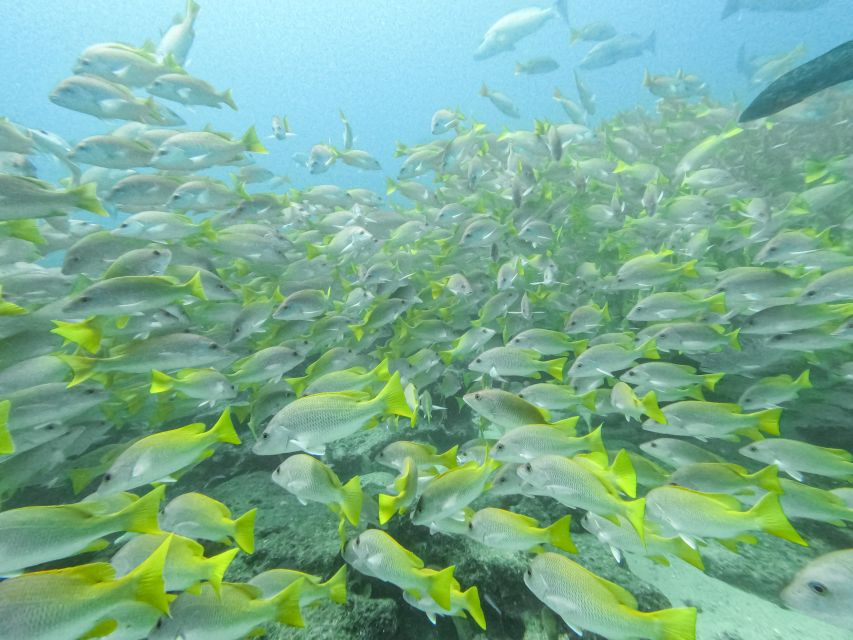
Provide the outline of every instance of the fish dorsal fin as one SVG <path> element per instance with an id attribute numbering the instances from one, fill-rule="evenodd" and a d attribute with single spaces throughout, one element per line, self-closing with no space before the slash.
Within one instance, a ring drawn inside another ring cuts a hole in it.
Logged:
<path id="1" fill-rule="evenodd" d="M 98 563 L 92 563 L 78 566 L 59 569 L 36 572 L 28 572 L 26 576 L 43 575 L 55 575 L 72 576 L 86 581 L 93 584 L 110 581 L 115 579 L 115 571 L 111 564 L 102 562 Z"/>
<path id="2" fill-rule="evenodd" d="M 244 583 L 223 583 L 223 587 L 227 585 L 228 589 L 236 591 L 251 599 L 260 599 L 264 596 L 262 590 L 256 586 Z"/>
<path id="3" fill-rule="evenodd" d="M 617 600 L 621 604 L 632 609 L 638 609 L 638 604 L 634 595 L 622 587 L 601 577 L 590 573 L 598 582 L 602 586 L 608 590 Z"/>
<path id="4" fill-rule="evenodd" d="M 823 450 L 832 454 L 846 461 L 853 461 L 853 455 L 848 451 L 844 449 L 834 448 L 829 448 L 823 447 Z"/>
<path id="5" fill-rule="evenodd" d="M 735 511 L 741 511 L 741 504 L 739 500 L 732 495 L 720 493 L 706 493 L 678 486 L 679 490 L 687 491 L 703 498 L 710 500 L 727 509 Z"/>
<path id="6" fill-rule="evenodd" d="M 203 423 L 191 423 L 191 424 L 172 430 L 171 433 L 175 435 L 195 435 L 203 433 L 206 429 L 206 425 Z"/>

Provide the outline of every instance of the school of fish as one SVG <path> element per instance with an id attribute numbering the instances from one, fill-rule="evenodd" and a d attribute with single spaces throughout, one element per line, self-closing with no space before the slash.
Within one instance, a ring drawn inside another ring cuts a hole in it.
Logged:
<path id="1" fill-rule="evenodd" d="M 0 617 L 3 637 L 33 640 L 117 639 L 227 640 L 256 635 L 272 624 L 303 626 L 302 610 L 319 602 L 347 603 L 347 581 L 373 579 L 389 583 L 431 620 L 455 615 L 486 631 L 494 611 L 480 602 L 490 587 L 418 556 L 394 539 L 401 530 L 468 538 L 500 553 L 524 554 L 526 569 L 514 578 L 577 633 L 592 632 L 611 639 L 693 640 L 700 611 L 689 606 L 642 612 L 633 593 L 587 569 L 576 539 L 595 539 L 621 561 L 627 552 L 704 571 L 703 553 L 710 545 L 781 544 L 794 556 L 810 543 L 798 526 L 806 520 L 841 529 L 853 520 L 853 155 L 853 95 L 841 88 L 768 119 L 737 126 L 738 106 L 714 102 L 704 81 L 682 71 L 670 76 L 646 74 L 642 82 L 658 100 L 656 111 L 635 108 L 592 126 L 596 98 L 587 83 L 595 69 L 654 51 L 656 35 L 619 34 L 609 23 L 571 24 L 566 2 L 507 13 L 488 29 L 474 55 L 477 60 L 504 54 L 551 20 L 564 24 L 566 43 L 593 43 L 574 73 L 578 101 L 554 91 L 567 119 L 496 133 L 455 109 L 439 109 L 423 129 L 432 141 L 398 148 L 401 166 L 385 193 L 330 184 L 297 189 L 255 163 L 254 156 L 292 146 L 289 118 L 275 115 L 269 141 L 250 127 L 242 135 L 184 129 L 181 107 L 238 108 L 233 96 L 186 72 L 199 6 L 192 0 L 155 45 L 94 44 L 49 95 L 54 104 L 103 120 L 104 132 L 69 144 L 56 134 L 0 120 Z M 256 549 L 254 509 L 240 515 L 181 478 L 199 467 L 231 477 L 251 468 L 260 455 L 278 462 L 261 494 L 281 492 L 328 506 L 339 532 L 342 561 L 335 575 L 319 576 L 274 563 L 245 584 L 226 580 L 231 561 Z M 853 631 L 853 547 L 809 561 L 779 597 L 786 606 Z M 342 111 L 343 146 L 319 143 L 294 159 L 313 175 L 330 171 L 338 161 L 369 172 L 382 169 L 373 154 L 355 147 L 352 126 Z M 369 467 L 344 477 L 328 447 L 371 428 L 386 434 Z M 789 68 L 801 50 L 773 58 L 740 58 L 743 71 L 761 85 Z M 29 155 L 53 155 L 70 176 L 61 186 L 35 178 Z M 518 74 L 553 73 L 558 62 L 546 56 L 507 63 Z M 510 97 L 483 84 L 480 93 L 509 118 L 522 117 Z M 729 0 L 723 14 L 772 9 L 764 0 Z M 519 495 L 542 502 L 548 522 L 515 510 Z M 227 449 L 239 450 L 242 468 L 217 468 L 216 460 Z M 775 8 L 801 11 L 823 3 L 802 0 Z M 233 185 L 204 173 L 233 170 Z M 385 483 L 362 483 L 361 476 L 378 472 Z M 41 494 L 76 497 L 47 505 Z"/>

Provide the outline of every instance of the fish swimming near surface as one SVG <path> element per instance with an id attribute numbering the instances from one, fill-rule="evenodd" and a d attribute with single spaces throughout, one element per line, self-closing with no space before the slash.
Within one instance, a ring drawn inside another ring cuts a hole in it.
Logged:
<path id="1" fill-rule="evenodd" d="M 778 78 L 759 94 L 741 114 L 738 121 L 747 122 L 775 114 L 823 90 L 849 80 L 853 79 L 853 40 L 849 40 L 826 53 L 797 67 Z"/>

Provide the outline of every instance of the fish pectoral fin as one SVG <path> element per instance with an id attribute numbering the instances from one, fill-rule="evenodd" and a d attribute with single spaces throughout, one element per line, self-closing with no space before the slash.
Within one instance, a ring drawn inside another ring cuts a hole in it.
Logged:
<path id="1" fill-rule="evenodd" d="M 92 638 L 97 638 L 107 636 L 113 633 L 118 626 L 117 620 L 113 619 L 100 620 L 97 624 L 96 624 L 84 634 L 80 636 L 80 640 L 88 640 Z"/>
<path id="2" fill-rule="evenodd" d="M 84 548 L 79 553 L 85 553 L 103 550 L 109 546 L 110 542 L 105 539 L 99 539 L 90 543 Z M 98 637 L 96 636 L 90 636 L 93 637 Z"/>
<path id="3" fill-rule="evenodd" d="M 802 474 L 798 471 L 789 467 L 782 462 L 778 460 L 774 459 L 772 464 L 776 465 L 779 470 L 785 473 L 798 482 L 802 482 L 804 478 Z"/>
<path id="4" fill-rule="evenodd" d="M 139 458 L 134 465 L 131 474 L 132 478 L 137 478 L 146 474 L 151 469 L 153 461 L 150 451 L 145 451 Z"/>

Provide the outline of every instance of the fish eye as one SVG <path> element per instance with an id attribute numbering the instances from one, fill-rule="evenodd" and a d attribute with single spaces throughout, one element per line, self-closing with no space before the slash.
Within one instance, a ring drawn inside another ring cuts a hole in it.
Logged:
<path id="1" fill-rule="evenodd" d="M 262 435 L 262 439 L 269 439 L 269 434 L 268 432 L 264 432 Z"/>
<path id="2" fill-rule="evenodd" d="M 473 523 L 471 522 L 469 522 L 467 526 L 469 530 L 473 530 Z"/>
<path id="3" fill-rule="evenodd" d="M 815 295 L 816 295 L 817 292 L 814 290 L 810 290 L 805 293 L 806 297 L 811 297 Z"/>
<path id="4" fill-rule="evenodd" d="M 650 442 L 649 445 L 652 448 L 656 448 L 658 446 L 657 443 L 653 442 Z"/>
<path id="5" fill-rule="evenodd" d="M 505 445 L 502 443 L 500 443 L 496 445 L 495 449 L 499 451 L 501 451 L 505 449 Z"/>
<path id="6" fill-rule="evenodd" d="M 211 343 L 213 344 L 209 345 L 209 349 L 214 350 L 218 349 L 219 347 L 219 345 L 215 343 Z"/>
<path id="7" fill-rule="evenodd" d="M 482 359 L 480 358 L 476 358 L 475 361 L 475 363 L 481 363 L 482 361 Z"/>
<path id="8" fill-rule="evenodd" d="M 274 474 L 279 474 L 280 472 L 280 467 L 277 467 L 274 472 Z"/>
<path id="9" fill-rule="evenodd" d="M 768 253 L 772 253 L 776 251 L 777 251 L 778 247 L 774 246 L 772 246 L 767 249 Z"/>
<path id="10" fill-rule="evenodd" d="M 631 370 L 627 372 L 628 377 L 629 376 L 635 376 L 636 374 L 636 372 L 632 370 Z"/>
<path id="11" fill-rule="evenodd" d="M 152 251 L 153 255 L 158 256 L 162 255 L 160 251 L 155 249 L 155 250 Z"/>
<path id="12" fill-rule="evenodd" d="M 155 625 L 157 629 L 158 629 L 162 628 L 163 622 L 163 618 L 159 618 L 157 621 L 156 625 Z"/>
<path id="13" fill-rule="evenodd" d="M 575 365 L 578 368 L 582 368 L 584 366 L 583 362 L 576 362 Z"/>
<path id="14" fill-rule="evenodd" d="M 126 222 L 125 222 L 118 226 L 121 228 L 125 228 L 129 226 L 130 225 Z"/>
<path id="15" fill-rule="evenodd" d="M 87 296 L 82 296 L 77 300 L 81 303 L 87 303 L 91 301 L 91 297 Z"/>
<path id="16" fill-rule="evenodd" d="M 107 482 L 109 482 L 111 481 L 113 477 L 111 473 L 104 474 L 103 481 Z"/>
<path id="17" fill-rule="evenodd" d="M 481 398 L 481 394 L 479 393 L 475 393 L 474 395 L 474 399 L 476 400 L 480 400 Z"/>
<path id="18" fill-rule="evenodd" d="M 360 542 L 360 537 L 357 537 L 354 541 L 354 546 L 359 546 Z"/>
<path id="19" fill-rule="evenodd" d="M 93 388 L 88 388 L 90 389 L 86 389 L 84 393 L 87 395 L 92 395 L 96 393 L 96 390 Z"/>
<path id="20" fill-rule="evenodd" d="M 820 595 L 824 595 L 828 590 L 825 584 L 818 582 L 814 581 L 810 581 L 807 586 L 814 593 Z"/>
<path id="21" fill-rule="evenodd" d="M 524 466 L 525 471 L 529 473 L 532 472 L 532 467 L 531 463 L 526 463 Z"/>
<path id="22" fill-rule="evenodd" d="M 755 445 L 750 445 L 748 448 L 749 451 L 754 452 L 758 452 L 759 450 L 759 448 Z"/>
<path id="23" fill-rule="evenodd" d="M 525 570 L 525 576 L 529 578 L 532 578 L 532 570 L 529 568 Z"/>

